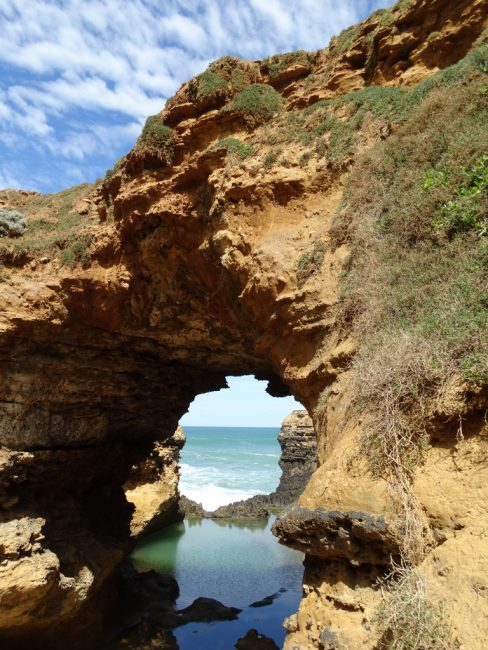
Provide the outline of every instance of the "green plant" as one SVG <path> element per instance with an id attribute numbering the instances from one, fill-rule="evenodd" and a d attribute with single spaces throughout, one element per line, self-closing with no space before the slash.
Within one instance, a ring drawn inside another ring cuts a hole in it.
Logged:
<path id="1" fill-rule="evenodd" d="M 155 157 L 167 164 L 171 164 L 174 152 L 175 138 L 174 131 L 163 122 L 162 118 L 159 114 L 148 117 L 144 126 L 142 132 L 137 141 L 137 148 L 143 152 Z"/>
<path id="2" fill-rule="evenodd" d="M 263 67 L 267 72 L 270 78 L 272 79 L 280 75 L 280 73 L 294 65 L 300 65 L 309 68 L 314 55 L 304 50 L 300 50 L 292 52 L 279 54 L 269 57 L 263 61 Z"/>
<path id="3" fill-rule="evenodd" d="M 439 228 L 443 228 L 451 234 L 471 230 L 475 230 L 479 236 L 488 236 L 488 154 L 484 154 L 475 161 L 473 166 L 464 169 L 465 182 L 463 186 L 456 189 L 454 198 L 444 204 L 434 219 L 434 225 Z"/>
<path id="4" fill-rule="evenodd" d="M 221 77 L 209 68 L 196 77 L 195 83 L 196 87 L 196 94 L 197 98 L 224 93 L 227 89 L 227 83 L 225 79 Z"/>
<path id="5" fill-rule="evenodd" d="M 12 210 L 0 209 L 0 237 L 19 237 L 24 234 L 27 228 L 27 223 L 24 215 L 16 210 Z"/>
<path id="6" fill-rule="evenodd" d="M 88 236 L 80 236 L 72 242 L 69 245 L 66 249 L 61 252 L 59 258 L 61 266 L 68 266 L 72 269 L 79 263 L 84 268 L 89 267 L 90 261 L 89 246 L 91 242 L 91 238 Z"/>
<path id="7" fill-rule="evenodd" d="M 211 150 L 215 150 L 225 148 L 229 156 L 242 160 L 246 159 L 252 154 L 253 148 L 251 144 L 247 144 L 237 138 L 229 137 L 223 139 L 212 145 Z"/>
<path id="8" fill-rule="evenodd" d="M 311 277 L 317 274 L 321 268 L 325 257 L 326 250 L 325 245 L 322 241 L 318 240 L 314 244 L 311 250 L 302 255 L 297 262 L 296 271 L 297 282 L 300 287 Z"/>
<path id="9" fill-rule="evenodd" d="M 228 107 L 224 107 L 227 110 L 239 111 L 243 116 L 248 126 L 252 127 L 264 122 L 269 121 L 276 113 L 281 112 L 284 108 L 282 97 L 270 86 L 266 84 L 256 83 L 250 85 L 241 92 L 236 95 Z"/>
<path id="10" fill-rule="evenodd" d="M 264 159 L 264 166 L 268 168 L 274 165 L 283 152 L 282 148 L 278 147 L 275 147 L 270 150 L 266 155 Z"/>

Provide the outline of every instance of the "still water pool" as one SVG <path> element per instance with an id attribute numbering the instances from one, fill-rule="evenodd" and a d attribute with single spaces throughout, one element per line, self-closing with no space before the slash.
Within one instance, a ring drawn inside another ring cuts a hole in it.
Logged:
<path id="1" fill-rule="evenodd" d="M 237 607 L 243 610 L 236 621 L 208 623 L 190 623 L 174 631 L 181 650 L 231 650 L 236 640 L 252 628 L 271 638 L 281 647 L 286 633 L 282 626 L 283 619 L 296 611 L 300 599 L 303 555 L 280 545 L 270 531 L 274 518 L 267 521 L 248 522 L 224 520 L 188 520 L 148 536 L 139 543 L 132 554 L 132 561 L 139 571 L 154 569 L 170 574 L 179 582 L 180 594 L 177 604 L 178 608 L 188 607 L 198 596 L 214 598 L 229 606 Z M 278 594 L 271 604 L 263 607 L 248 607 L 253 603 L 273 594 Z"/>

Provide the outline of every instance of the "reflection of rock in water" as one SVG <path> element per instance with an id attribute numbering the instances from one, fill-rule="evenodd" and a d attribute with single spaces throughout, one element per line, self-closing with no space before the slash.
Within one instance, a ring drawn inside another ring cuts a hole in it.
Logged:
<path id="1" fill-rule="evenodd" d="M 166 650 L 179 650 L 179 646 L 171 630 L 183 625 L 198 622 L 231 621 L 237 619 L 241 609 L 227 606 L 215 599 L 202 597 L 195 599 L 191 605 L 179 612 L 175 607 L 175 601 L 179 594 L 179 587 L 175 579 L 170 576 L 153 571 L 138 574 L 130 565 L 123 570 L 123 579 L 119 590 L 120 598 L 117 604 L 117 619 L 115 629 L 111 631 L 112 640 L 99 650 L 143 650 L 155 648 Z"/>
<path id="2" fill-rule="evenodd" d="M 271 638 L 261 635 L 254 629 L 250 629 L 245 636 L 241 638 L 236 642 L 235 647 L 239 650 L 280 650 Z"/>
<path id="3" fill-rule="evenodd" d="M 180 500 L 180 510 L 189 518 L 203 518 L 207 517 L 215 519 L 260 519 L 269 517 L 270 508 L 280 508 L 291 504 L 298 499 L 311 475 L 316 468 L 317 445 L 315 432 L 312 421 L 306 410 L 294 410 L 294 411 L 284 419 L 278 439 L 281 447 L 281 454 L 279 462 L 282 472 L 279 484 L 276 490 L 268 495 L 257 495 L 248 499 L 222 506 L 212 512 L 206 511 L 202 505 L 182 496 Z"/>

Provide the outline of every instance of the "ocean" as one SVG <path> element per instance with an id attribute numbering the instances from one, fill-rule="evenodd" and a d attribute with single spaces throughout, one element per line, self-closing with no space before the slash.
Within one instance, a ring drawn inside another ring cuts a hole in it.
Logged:
<path id="1" fill-rule="evenodd" d="M 188 426 L 184 428 L 187 440 L 181 453 L 180 468 L 181 466 L 180 493 L 200 503 L 208 510 L 213 510 L 223 505 L 259 494 L 268 494 L 276 489 L 281 473 L 278 463 L 281 451 L 277 438 L 280 431 L 279 427 L 261 428 L 233 427 L 202 427 Z"/>

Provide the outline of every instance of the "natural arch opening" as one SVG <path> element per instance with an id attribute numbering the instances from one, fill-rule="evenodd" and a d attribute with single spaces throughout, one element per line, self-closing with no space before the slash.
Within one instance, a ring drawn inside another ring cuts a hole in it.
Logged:
<path id="1" fill-rule="evenodd" d="M 170 632 L 172 648 L 186 650 L 233 646 L 239 638 L 244 638 L 254 629 L 281 647 L 284 640 L 283 620 L 296 610 L 301 594 L 302 554 L 280 545 L 271 532 L 277 511 L 296 498 L 315 467 L 316 443 L 312 423 L 307 413 L 293 397 L 275 398 L 265 391 L 267 383 L 247 375 L 226 377 L 227 389 L 197 396 L 180 422 L 186 441 L 181 452 L 180 492 L 183 496 L 184 520 L 142 537 L 132 554 L 133 565 L 142 572 L 150 570 L 162 571 L 176 579 L 180 591 L 175 605 L 185 623 Z M 232 624 L 219 622 L 221 618 L 235 620 Z"/>
<path id="2" fill-rule="evenodd" d="M 266 392 L 266 382 L 257 380 L 252 375 L 227 377 L 227 389 L 197 396 L 180 422 L 186 436 L 186 443 L 181 452 L 180 494 L 199 503 L 208 511 L 213 511 L 220 507 L 258 495 L 269 494 L 275 491 L 279 483 L 281 472 L 279 465 L 281 450 L 278 440 L 282 420 L 294 410 L 303 409 L 302 405 L 291 396 L 283 397 L 273 397 Z"/>

